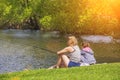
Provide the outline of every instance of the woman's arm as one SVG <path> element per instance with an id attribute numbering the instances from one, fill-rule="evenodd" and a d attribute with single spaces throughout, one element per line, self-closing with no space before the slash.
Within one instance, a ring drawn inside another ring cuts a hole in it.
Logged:
<path id="1" fill-rule="evenodd" d="M 61 54 L 69 52 L 73 52 L 75 50 L 71 47 L 67 47 L 57 52 L 58 55 Z"/>

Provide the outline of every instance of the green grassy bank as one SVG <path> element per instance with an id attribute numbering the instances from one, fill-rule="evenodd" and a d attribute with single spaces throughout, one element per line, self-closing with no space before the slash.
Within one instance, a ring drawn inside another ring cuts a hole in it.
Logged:
<path id="1" fill-rule="evenodd" d="M 120 63 L 113 63 L 111 64 L 107 64 L 95 65 L 83 67 L 68 68 L 49 70 L 45 69 L 33 70 L 27 70 L 19 72 L 12 73 L 0 74 L 0 80 L 120 80 Z"/>

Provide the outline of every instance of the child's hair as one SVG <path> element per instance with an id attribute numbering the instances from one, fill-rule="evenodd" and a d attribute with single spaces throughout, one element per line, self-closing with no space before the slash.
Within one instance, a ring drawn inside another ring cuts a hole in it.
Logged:
<path id="1" fill-rule="evenodd" d="M 83 48 L 88 47 L 90 47 L 90 43 L 88 42 L 82 42 L 82 44 L 81 44 Z"/>

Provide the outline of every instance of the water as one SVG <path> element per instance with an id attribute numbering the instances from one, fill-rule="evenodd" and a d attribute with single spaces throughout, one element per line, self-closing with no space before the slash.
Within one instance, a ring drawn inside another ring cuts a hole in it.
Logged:
<path id="1" fill-rule="evenodd" d="M 58 32 L 43 32 L 39 31 L 21 30 L 1 30 L 0 33 L 0 73 L 12 72 L 19 71 L 27 69 L 32 69 L 47 68 L 52 65 L 56 63 L 57 57 L 57 55 L 53 52 L 56 52 L 61 49 L 65 47 L 66 45 L 66 38 L 62 36 L 60 36 Z M 115 43 L 117 42 L 111 43 L 105 43 L 101 42 L 99 43 L 91 43 L 91 46 L 95 53 L 95 57 L 96 57 L 98 63 L 102 63 L 107 62 L 107 63 L 116 62 L 120 62 L 120 43 Z M 79 46 L 82 39 L 79 38 Z"/>

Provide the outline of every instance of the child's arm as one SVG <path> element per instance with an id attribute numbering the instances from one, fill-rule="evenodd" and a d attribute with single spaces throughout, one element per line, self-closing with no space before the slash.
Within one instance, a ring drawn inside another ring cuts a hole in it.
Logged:
<path id="1" fill-rule="evenodd" d="M 83 50 L 81 50 L 81 55 L 84 55 L 85 53 L 85 51 Z"/>

